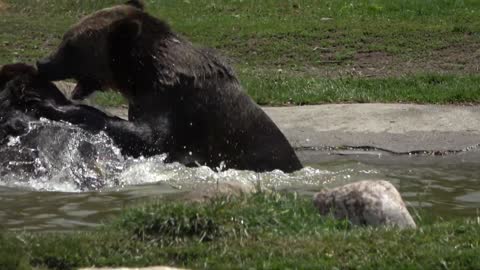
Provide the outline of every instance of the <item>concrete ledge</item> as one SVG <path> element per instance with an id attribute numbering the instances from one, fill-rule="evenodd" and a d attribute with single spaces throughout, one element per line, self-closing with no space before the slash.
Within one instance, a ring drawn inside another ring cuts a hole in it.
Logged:
<path id="1" fill-rule="evenodd" d="M 320 148 L 348 146 L 366 148 L 378 148 L 397 153 L 406 153 L 414 151 L 458 151 L 477 146 L 480 142 L 480 106 L 453 106 L 398 104 L 334 104 L 330 105 L 322 105 L 295 107 L 264 108 L 269 115 L 285 134 L 295 148 Z"/>
<path id="2" fill-rule="evenodd" d="M 286 107 L 267 107 L 263 108 L 284 133 L 295 149 L 312 149 L 323 150 L 331 148 L 347 147 L 371 149 L 375 148 L 385 150 L 389 152 L 405 154 L 418 151 L 435 152 L 455 152 L 475 148 L 480 144 L 480 106 L 436 105 L 392 104 L 330 104 L 324 105 Z M 75 84 L 67 82 L 57 82 L 57 87 L 69 97 Z M 106 110 L 112 114 L 120 117 L 127 118 L 127 108 L 107 108 Z M 91 101 L 87 99 L 84 103 L 92 105 Z"/>
<path id="3" fill-rule="evenodd" d="M 333 148 L 360 148 L 368 150 L 378 149 L 393 153 L 406 154 L 413 152 L 457 152 L 465 150 L 476 149 L 480 143 L 480 106 L 438 105 L 391 104 L 330 104 L 324 105 L 286 107 L 263 107 L 265 111 L 279 127 L 296 150 L 306 149 L 327 150 Z M 128 114 L 126 108 L 108 108 L 105 110 L 112 114 L 126 119 Z M 57 86 L 69 97 L 75 84 L 65 82 L 58 82 Z M 91 101 L 87 99 L 84 103 L 92 105 Z"/>
<path id="4" fill-rule="evenodd" d="M 329 105 L 323 105 L 288 107 L 267 107 L 263 108 L 284 133 L 295 149 L 307 149 L 328 150 L 332 148 L 352 147 L 370 150 L 375 148 L 395 153 L 406 154 L 413 152 L 455 152 L 476 148 L 480 142 L 480 106 L 428 105 L 400 104 L 333 104 Z M 127 118 L 127 110 L 123 108 L 109 108 L 109 112 L 118 116 Z"/>

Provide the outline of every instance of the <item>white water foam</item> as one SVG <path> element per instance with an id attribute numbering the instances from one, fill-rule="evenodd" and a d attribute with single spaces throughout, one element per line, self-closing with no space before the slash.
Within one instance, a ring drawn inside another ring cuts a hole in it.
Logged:
<path id="1" fill-rule="evenodd" d="M 12 137 L 6 145 L 0 146 L 0 185 L 42 191 L 77 192 L 110 189 L 120 189 L 127 186 L 155 183 L 164 183 L 179 189 L 190 189 L 199 184 L 212 183 L 223 181 L 234 181 L 249 182 L 271 189 L 278 189 L 300 185 L 304 187 L 310 185 L 317 187 L 333 182 L 344 180 L 348 181 L 349 172 L 320 170 L 308 167 L 288 175 L 279 170 L 263 173 L 249 171 L 227 170 L 218 172 L 207 167 L 188 168 L 178 163 L 164 163 L 166 156 L 162 155 L 146 158 L 124 158 L 108 136 L 103 133 L 92 134 L 73 125 L 46 120 L 42 120 L 31 124 L 27 134 L 17 137 Z"/>

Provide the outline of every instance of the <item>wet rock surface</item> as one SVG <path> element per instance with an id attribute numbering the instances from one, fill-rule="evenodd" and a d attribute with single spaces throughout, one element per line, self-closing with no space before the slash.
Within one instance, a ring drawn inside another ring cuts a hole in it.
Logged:
<path id="1" fill-rule="evenodd" d="M 185 194 L 179 198 L 181 201 L 190 202 L 195 202 L 200 203 L 209 201 L 216 198 L 223 197 L 227 198 L 238 197 L 248 195 L 253 193 L 257 190 L 253 183 L 236 181 L 225 181 L 214 184 L 206 184 L 198 186 L 196 189 Z"/>
<path id="2" fill-rule="evenodd" d="M 319 211 L 321 215 L 327 215 L 331 214 L 337 219 L 348 219 L 351 223 L 356 225 L 379 226 L 393 226 L 401 228 L 415 228 L 416 225 L 405 205 L 405 204 L 396 188 L 390 183 L 386 181 L 371 181 L 367 180 L 345 185 L 337 188 L 324 190 L 314 195 L 313 202 L 315 206 Z"/>

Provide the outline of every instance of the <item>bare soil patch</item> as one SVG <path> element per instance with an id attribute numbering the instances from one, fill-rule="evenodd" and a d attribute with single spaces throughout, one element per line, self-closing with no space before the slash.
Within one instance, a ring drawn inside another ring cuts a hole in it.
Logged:
<path id="1" fill-rule="evenodd" d="M 425 65 L 431 69 L 445 72 L 480 73 L 480 44 L 467 44 L 465 45 L 455 46 L 451 46 L 434 52 L 430 55 L 424 59 Z"/>
<path id="2" fill-rule="evenodd" d="M 346 63 L 339 65 L 330 65 L 308 68 L 307 73 L 330 77 L 335 77 L 348 75 L 358 77 L 399 77 L 405 75 L 428 73 L 443 74 L 480 74 L 480 44 L 472 43 L 452 45 L 448 47 L 433 51 L 427 54 L 416 57 L 403 57 L 400 55 L 391 55 L 387 53 L 375 51 L 367 52 L 359 52 L 355 53 L 352 59 Z"/>
<path id="3" fill-rule="evenodd" d="M 415 56 L 410 55 L 406 56 L 399 54 L 391 54 L 380 51 L 359 51 L 353 54 L 350 59 L 342 60 L 335 59 L 334 53 L 330 50 L 322 52 L 321 60 L 316 64 L 309 64 L 291 69 L 278 65 L 282 72 L 287 73 L 293 76 L 301 76 L 303 75 L 317 77 L 334 78 L 345 77 L 375 78 L 398 77 L 419 74 L 448 74 L 457 75 L 480 74 L 480 44 L 473 42 L 467 42 L 463 44 L 457 44 Z M 255 68 L 261 72 L 262 68 Z"/>

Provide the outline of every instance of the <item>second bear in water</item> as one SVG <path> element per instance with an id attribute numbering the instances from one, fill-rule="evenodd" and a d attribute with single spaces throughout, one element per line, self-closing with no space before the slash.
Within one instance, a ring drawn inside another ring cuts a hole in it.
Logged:
<path id="1" fill-rule="evenodd" d="M 303 168 L 297 156 L 285 137 L 273 122 L 251 98 L 244 92 L 231 68 L 211 50 L 194 47 L 191 43 L 174 33 L 166 23 L 146 13 L 141 1 L 129 1 L 125 4 L 104 9 L 84 18 L 67 32 L 58 50 L 38 64 L 39 74 L 50 80 L 75 79 L 79 82 L 74 95 L 80 98 L 102 88 L 111 88 L 123 94 L 129 100 L 129 120 L 138 126 L 142 137 L 149 142 L 147 147 L 133 147 L 127 152 L 135 156 L 168 153 L 168 161 L 178 161 L 187 165 L 206 165 L 213 168 L 220 167 L 258 171 L 270 171 L 276 169 L 290 172 Z M 61 119 L 62 115 L 56 115 L 56 119 Z"/>

